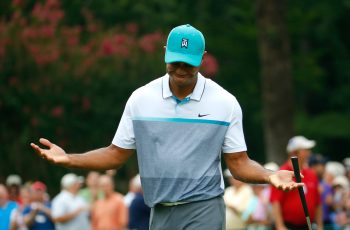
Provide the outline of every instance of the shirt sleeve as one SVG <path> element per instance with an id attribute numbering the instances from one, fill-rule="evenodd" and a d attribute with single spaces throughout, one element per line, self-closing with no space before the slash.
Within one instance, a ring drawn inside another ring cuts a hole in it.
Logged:
<path id="1" fill-rule="evenodd" d="M 230 124 L 226 133 L 222 149 L 223 154 L 224 153 L 233 153 L 238 152 L 247 151 L 243 130 L 242 117 L 242 111 L 240 106 L 236 98 L 234 98 L 233 105 L 233 109 L 231 117 Z"/>
<path id="2" fill-rule="evenodd" d="M 112 144 L 125 149 L 136 149 L 136 145 L 134 132 L 132 118 L 131 112 L 132 100 L 132 96 L 131 96 L 128 101 L 126 105 L 121 119 L 117 130 L 113 139 Z"/>
<path id="3" fill-rule="evenodd" d="M 272 186 L 270 186 L 271 191 L 270 196 L 270 201 L 271 203 L 276 202 L 280 202 L 282 200 L 284 192 Z"/>

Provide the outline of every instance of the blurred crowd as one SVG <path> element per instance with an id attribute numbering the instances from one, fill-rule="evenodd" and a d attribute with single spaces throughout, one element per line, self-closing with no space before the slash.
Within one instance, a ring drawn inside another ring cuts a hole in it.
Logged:
<path id="1" fill-rule="evenodd" d="M 145 230 L 149 228 L 150 208 L 145 205 L 142 192 L 140 176 L 138 174 L 130 180 L 128 193 L 124 195 L 115 191 L 114 175 L 115 171 L 111 170 L 103 174 L 93 171 L 89 172 L 85 178 L 72 173 L 64 175 L 61 180 L 61 189 L 60 193 L 51 198 L 47 191 L 45 183 L 40 181 L 22 183 L 22 178 L 18 175 L 12 174 L 7 177 L 5 184 L 0 184 L 0 230 L 90 230 Z"/>
<path id="2" fill-rule="evenodd" d="M 130 179 L 128 192 L 126 195 L 116 192 L 114 176 L 115 171 L 111 170 L 103 174 L 93 171 L 89 172 L 85 178 L 72 173 L 64 175 L 61 180 L 61 190 L 59 194 L 51 198 L 44 182 L 38 181 L 22 183 L 21 176 L 13 174 L 8 176 L 5 183 L 0 185 L 0 230 L 77 230 L 81 229 L 104 230 L 143 230 L 149 228 L 150 208 L 145 205 L 142 190 L 140 176 L 138 175 Z M 280 169 L 293 170 L 290 158 L 294 156 L 298 157 L 304 184 L 303 189 L 306 197 L 309 213 L 314 229 L 350 230 L 350 158 L 345 158 L 342 162 L 331 161 L 324 155 L 312 153 L 311 149 L 315 146 L 315 142 L 298 135 L 290 140 L 287 147 L 286 162 L 281 165 L 271 162 L 264 164 L 265 168 L 274 171 Z M 268 185 L 258 184 L 248 184 L 235 179 L 227 169 L 223 171 L 226 183 L 224 198 L 226 205 L 226 230 L 262 230 L 275 229 L 279 230 L 290 229 L 308 229 L 305 225 L 305 217 L 297 190 L 287 192 L 283 192 Z"/>
<path id="3" fill-rule="evenodd" d="M 322 230 L 350 230 L 350 158 L 345 158 L 342 162 L 328 160 L 329 158 L 320 154 L 312 153 L 311 149 L 316 145 L 315 141 L 309 140 L 302 136 L 297 136 L 290 139 L 287 147 L 286 162 L 281 165 L 271 162 L 264 164 L 265 168 L 275 171 L 280 169 L 283 170 L 294 170 L 291 161 L 291 157 L 297 157 L 304 184 L 303 189 L 307 203 L 309 215 L 311 219 L 313 229 Z M 281 230 L 308 229 L 306 218 L 301 203 L 298 190 L 283 192 L 269 185 L 257 184 L 248 184 L 235 179 L 227 169 L 224 173 L 228 186 L 225 191 L 224 199 L 226 204 L 226 230 L 240 230 L 244 229 L 253 230 L 265 230 L 272 229 Z"/>

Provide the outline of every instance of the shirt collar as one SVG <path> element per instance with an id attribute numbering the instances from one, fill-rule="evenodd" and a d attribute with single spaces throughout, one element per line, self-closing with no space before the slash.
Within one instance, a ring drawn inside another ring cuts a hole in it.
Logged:
<path id="1" fill-rule="evenodd" d="M 200 101 L 202 96 L 204 92 L 206 81 L 205 77 L 204 77 L 199 73 L 198 72 L 197 82 L 195 87 L 190 97 L 191 101 L 192 100 Z M 162 95 L 164 99 L 174 96 L 173 95 L 170 89 L 169 82 L 169 75 L 167 74 L 163 77 L 162 86 Z"/>

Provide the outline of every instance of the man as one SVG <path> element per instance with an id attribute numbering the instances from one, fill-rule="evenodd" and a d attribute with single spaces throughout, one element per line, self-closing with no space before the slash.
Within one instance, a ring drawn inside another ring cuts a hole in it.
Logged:
<path id="1" fill-rule="evenodd" d="M 30 190 L 31 196 L 31 201 L 29 205 L 23 209 L 24 220 L 29 230 L 54 230 L 55 228 L 54 224 L 51 217 L 51 204 L 45 200 L 46 190 L 46 185 L 39 181 L 35 181 L 31 186 Z"/>
<path id="2" fill-rule="evenodd" d="M 90 226 L 88 216 L 88 204 L 81 197 L 77 195 L 81 185 L 83 179 L 79 177 L 72 173 L 70 173 L 63 176 L 61 180 L 62 191 L 53 199 L 52 204 L 52 218 L 56 225 L 56 230 L 63 230 L 90 229 Z"/>
<path id="3" fill-rule="evenodd" d="M 254 194 L 252 188 L 249 184 L 245 183 L 234 178 L 227 168 L 224 173 L 230 185 L 230 186 L 225 189 L 224 198 L 225 203 L 226 207 L 226 230 L 239 230 L 246 229 L 247 227 L 246 221 L 243 217 L 243 213 L 247 210 L 249 203 L 253 198 Z"/>
<path id="4" fill-rule="evenodd" d="M 329 172 L 325 172 L 325 166 L 327 162 L 326 159 L 322 155 L 318 154 L 312 154 L 308 162 L 310 169 L 314 170 L 319 180 L 319 190 L 321 199 L 323 220 L 323 226 L 325 230 L 332 229 L 333 229 L 332 217 L 333 209 L 333 194 L 334 192 L 332 186 L 332 182 L 330 181 L 325 180 L 326 176 Z M 329 178 L 328 175 L 327 178 Z"/>
<path id="5" fill-rule="evenodd" d="M 6 230 L 10 229 L 10 220 L 11 212 L 17 208 L 18 206 L 16 203 L 16 202 L 9 200 L 9 196 L 8 192 L 6 188 L 3 184 L 0 184 L 0 230 Z"/>
<path id="6" fill-rule="evenodd" d="M 316 173 L 308 167 L 307 163 L 311 153 L 310 149 L 314 147 L 316 143 L 312 140 L 309 140 L 302 136 L 295 136 L 289 140 L 287 147 L 288 159 L 280 168 L 282 170 L 292 170 L 293 168 L 290 159 L 293 156 L 297 156 L 301 170 L 301 174 L 304 176 L 303 181 L 305 185 L 304 190 L 306 198 L 311 221 L 317 224 L 318 229 L 323 229 L 322 218 L 322 212 L 321 201 L 318 187 L 319 183 Z M 308 228 L 306 220 L 298 192 L 297 190 L 291 191 L 284 193 L 272 187 L 270 201 L 272 202 L 273 212 L 275 220 L 276 230 L 294 229 L 296 230 L 303 229 L 307 230 Z"/>
<path id="7" fill-rule="evenodd" d="M 81 189 L 78 194 L 80 196 L 90 205 L 92 205 L 98 198 L 102 198 L 103 196 L 101 192 L 99 192 L 98 182 L 99 180 L 100 175 L 98 172 L 94 171 L 90 171 L 87 176 L 86 179 L 86 188 Z"/>
<path id="8" fill-rule="evenodd" d="M 46 139 L 40 139 L 40 143 L 49 148 L 44 149 L 31 142 L 31 146 L 40 156 L 54 163 L 67 167 L 86 168 L 98 170 L 117 168 L 124 164 L 136 148 L 145 202 L 151 209 L 150 229 L 225 229 L 225 209 L 223 199 L 224 186 L 221 169 L 221 151 L 231 173 L 238 179 L 253 183 L 270 183 L 279 188 L 287 191 L 303 185 L 292 181 L 293 172 L 285 171 L 274 172 L 267 170 L 248 157 L 243 133 L 241 108 L 235 97 L 211 80 L 203 77 L 199 72 L 205 50 L 205 41 L 202 33 L 190 25 L 183 25 L 174 28 L 169 34 L 165 51 L 165 60 L 167 74 L 136 90 L 129 99 L 114 138 L 111 145 L 106 147 L 80 154 L 67 154 L 63 149 Z"/>
<path id="9" fill-rule="evenodd" d="M 92 230 L 123 230 L 126 228 L 128 221 L 128 210 L 125 204 L 124 205 L 123 195 L 114 191 L 114 183 L 111 177 L 107 175 L 102 175 L 99 179 L 99 187 L 104 194 L 104 198 L 98 200 L 94 203 L 92 207 L 91 214 Z"/>
<path id="10" fill-rule="evenodd" d="M 20 193 L 21 188 L 22 184 L 22 180 L 20 176 L 15 174 L 10 174 L 6 179 L 6 184 L 8 191 L 10 201 L 11 200 L 16 202 L 17 204 L 22 205 L 22 199 Z"/>
<path id="11" fill-rule="evenodd" d="M 133 230 L 149 230 L 149 226 L 150 208 L 145 204 L 143 194 L 141 183 L 140 175 L 138 173 L 133 179 L 132 177 L 132 181 L 134 192 L 134 196 L 130 203 L 129 208 L 129 218 L 128 229 Z"/>

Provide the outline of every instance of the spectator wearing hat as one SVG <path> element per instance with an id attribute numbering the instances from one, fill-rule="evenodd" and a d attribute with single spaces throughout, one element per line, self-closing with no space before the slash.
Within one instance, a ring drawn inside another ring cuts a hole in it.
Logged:
<path id="1" fill-rule="evenodd" d="M 61 180 L 61 185 L 62 189 L 60 193 L 53 199 L 52 204 L 52 217 L 56 227 L 56 230 L 75 230 L 79 229 L 90 230 L 89 218 L 88 205 L 84 200 L 84 199 L 77 195 L 83 181 L 83 178 L 79 177 L 72 173 L 70 173 L 63 176 Z"/>
<path id="2" fill-rule="evenodd" d="M 3 184 L 0 184 L 0 230 L 9 230 L 10 226 L 10 220 L 11 212 L 16 209 L 18 205 L 17 204 L 16 202 L 9 200 L 9 197 L 8 192 L 6 188 Z"/>
<path id="3" fill-rule="evenodd" d="M 304 176 L 301 181 L 305 183 L 304 190 L 308 206 L 311 222 L 316 223 L 318 229 L 323 229 L 321 201 L 320 194 L 318 189 L 319 181 L 315 172 L 307 167 L 308 160 L 311 154 L 311 150 L 316 144 L 314 140 L 309 140 L 303 136 L 295 136 L 289 140 L 287 147 L 288 159 L 280 168 L 280 170 L 294 170 L 289 157 L 295 156 L 298 157 L 301 173 Z M 275 220 L 275 226 L 277 230 L 292 229 L 308 229 L 306 220 L 298 192 L 297 190 L 287 192 L 283 192 L 273 187 L 272 186 L 270 201 L 272 202 L 273 212 Z"/>
<path id="4" fill-rule="evenodd" d="M 53 223 L 51 215 L 51 203 L 45 200 L 46 189 L 46 185 L 42 182 L 36 180 L 31 186 L 30 193 L 31 191 L 31 203 L 23 209 L 24 220 L 29 230 L 51 230 L 55 229 L 54 223 Z"/>
<path id="5" fill-rule="evenodd" d="M 22 204 L 22 200 L 20 195 L 20 191 L 22 183 L 22 180 L 20 176 L 15 174 L 12 174 L 8 176 L 6 180 L 6 184 L 8 191 L 9 195 L 9 199 L 16 202 L 21 205 Z"/>

